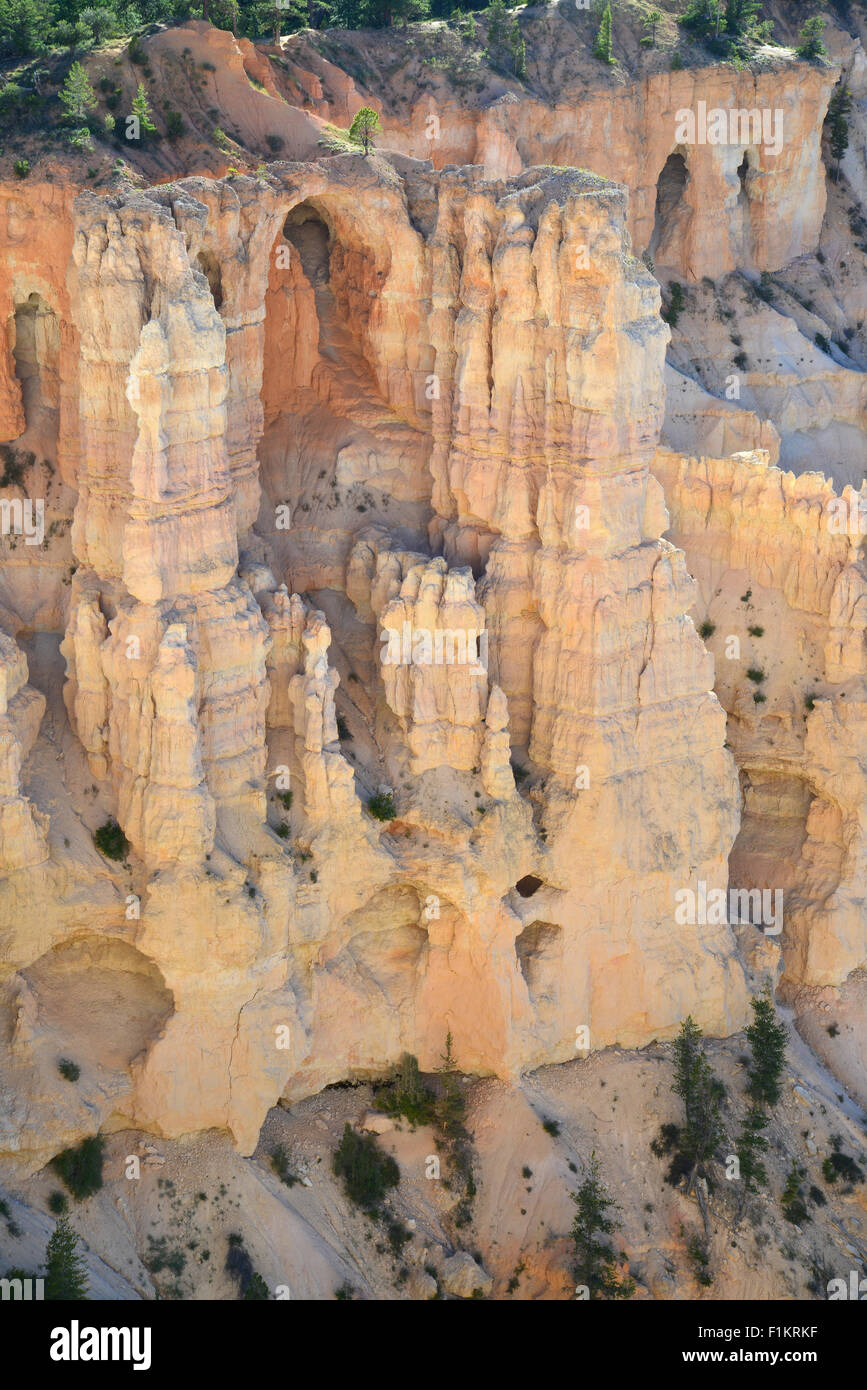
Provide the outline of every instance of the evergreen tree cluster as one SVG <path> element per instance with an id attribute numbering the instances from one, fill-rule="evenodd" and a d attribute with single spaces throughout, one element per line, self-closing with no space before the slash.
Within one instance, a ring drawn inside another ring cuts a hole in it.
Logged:
<path id="1" fill-rule="evenodd" d="M 706 41 L 711 50 L 720 56 L 746 58 L 755 44 L 767 41 L 771 36 L 772 22 L 760 19 L 762 7 L 761 0 L 690 0 L 690 4 L 680 20 L 681 25 L 695 38 Z"/>
<path id="2" fill-rule="evenodd" d="M 132 35 L 147 25 L 181 23 L 193 18 L 206 18 L 214 25 L 251 39 L 270 40 L 303 29 L 380 29 L 429 18 L 446 19 L 456 12 L 479 11 L 479 0 L 104 0 L 92 5 L 79 0 L 0 0 L 0 56 L 26 58 L 65 48 L 78 49 L 100 44 L 114 37 Z M 513 52 L 521 47 L 520 32 L 508 45 Z"/>

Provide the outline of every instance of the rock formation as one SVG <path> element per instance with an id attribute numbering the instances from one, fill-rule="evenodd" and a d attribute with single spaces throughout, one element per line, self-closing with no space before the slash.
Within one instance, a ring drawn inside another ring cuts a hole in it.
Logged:
<path id="1" fill-rule="evenodd" d="M 10 496 L 48 494 L 46 547 L 4 549 L 0 588 L 0 895 L 4 1086 L 34 1098 L 27 1136 L 5 1125 L 0 1145 L 31 1173 L 66 1144 L 103 1126 L 133 1126 L 164 1138 L 221 1128 L 249 1155 L 269 1110 L 343 1080 L 378 1076 L 407 1051 L 434 1070 L 450 1032 L 463 1070 L 504 1079 L 593 1050 L 671 1038 L 688 1013 L 710 1034 L 729 1036 L 746 1023 L 750 984 L 780 968 L 786 992 L 841 985 L 863 961 L 865 595 L 860 536 L 828 525 L 835 504 L 859 513 L 851 477 L 862 431 L 863 371 L 838 345 L 795 365 L 810 326 L 782 283 L 756 309 L 743 395 L 724 396 L 722 350 L 701 362 L 700 336 L 755 279 L 813 254 L 839 204 L 825 184 L 821 126 L 840 63 L 814 67 L 777 54 L 760 73 L 693 68 L 546 101 L 525 95 L 465 109 L 443 93 L 435 142 L 425 134 L 429 102 L 383 114 L 385 154 L 322 149 L 324 122 L 349 117 L 361 102 L 353 81 L 293 38 L 279 64 L 247 41 L 198 23 L 157 34 L 148 46 L 167 91 L 188 91 L 192 59 L 213 45 L 215 99 L 245 109 L 237 141 L 284 140 L 288 157 L 248 172 L 164 176 L 177 151 L 151 153 L 153 186 L 77 191 L 34 178 L 1 190 L 0 411 Z M 780 111 L 786 140 L 775 157 L 759 139 L 685 146 L 675 135 L 679 109 L 705 105 Z M 728 918 L 679 920 L 677 902 L 731 886 L 785 894 L 782 935 Z M 808 457 L 817 398 L 847 455 L 827 477 L 773 466 Z M 83 1057 L 81 1095 L 52 1110 L 49 1079 L 59 1051 Z M 111 1050 L 80 1007 L 92 971 L 99 998 L 116 999 Z M 681 328 L 651 269 L 693 282 Z M 768 321 L 788 353 L 785 370 L 759 356 Z M 94 832 L 122 830 L 115 860 L 94 848 Z"/>

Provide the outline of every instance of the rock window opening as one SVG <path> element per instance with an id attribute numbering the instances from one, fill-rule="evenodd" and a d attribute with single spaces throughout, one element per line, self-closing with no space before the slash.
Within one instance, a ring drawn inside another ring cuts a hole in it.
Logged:
<path id="1" fill-rule="evenodd" d="M 670 154 L 658 178 L 654 228 L 649 249 L 651 258 L 655 260 L 660 250 L 664 253 L 683 201 L 683 195 L 689 179 L 687 164 L 683 155 L 677 152 Z"/>
<path id="2" fill-rule="evenodd" d="M 530 874 L 523 877 L 516 883 L 515 888 L 521 897 L 528 898 L 534 895 L 543 884 L 543 880 L 534 875 Z"/>
<path id="3" fill-rule="evenodd" d="M 20 384 L 27 431 L 37 430 L 40 435 L 39 446 L 49 453 L 56 442 L 58 429 L 60 332 L 56 316 L 44 299 L 35 291 L 14 308 L 14 345 L 13 354 L 16 376 Z"/>
<path id="4" fill-rule="evenodd" d="M 213 254 L 207 251 L 200 251 L 197 256 L 197 265 L 207 279 L 216 309 L 220 311 L 223 301 L 222 277 L 220 266 Z"/>

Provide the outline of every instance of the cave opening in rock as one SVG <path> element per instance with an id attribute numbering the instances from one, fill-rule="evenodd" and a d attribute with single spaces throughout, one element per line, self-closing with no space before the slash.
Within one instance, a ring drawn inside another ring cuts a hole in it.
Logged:
<path id="1" fill-rule="evenodd" d="M 20 973 L 38 1003 L 40 1025 L 45 1037 L 52 1040 L 59 1051 L 83 1065 L 123 1070 L 149 1050 L 161 1034 L 174 1009 L 174 998 L 157 966 L 133 946 L 119 939 L 86 934 L 54 946 Z"/>
<path id="2" fill-rule="evenodd" d="M 535 875 L 529 874 L 524 876 L 516 883 L 515 888 L 521 897 L 528 898 L 534 895 L 543 884 L 543 880 Z"/>
<path id="3" fill-rule="evenodd" d="M 198 267 L 206 277 L 217 311 L 221 308 L 223 301 L 223 293 L 221 268 L 215 256 L 207 250 L 199 251 L 196 259 Z"/>
<path id="4" fill-rule="evenodd" d="M 27 431 L 37 436 L 33 443 L 37 451 L 53 453 L 57 441 L 59 417 L 59 372 L 60 332 L 57 317 L 45 299 L 36 291 L 14 306 L 13 355 L 16 376 L 20 384 Z"/>
<path id="5" fill-rule="evenodd" d="M 338 189 L 292 206 L 283 216 L 272 247 L 266 291 L 261 399 L 265 426 L 258 450 L 263 497 L 257 526 L 269 535 L 275 566 L 300 593 L 339 586 L 333 583 L 336 551 L 374 520 L 418 527 L 419 545 L 426 544 L 431 475 L 427 466 L 428 442 L 425 434 L 394 408 L 388 396 L 397 353 L 390 298 L 383 292 L 391 271 L 393 252 L 386 230 L 355 197 Z"/>
<path id="6" fill-rule="evenodd" d="M 737 170 L 737 174 L 739 182 L 738 197 L 738 207 L 741 215 L 742 255 L 747 260 L 752 260 L 752 221 L 751 184 L 754 170 L 749 151 L 745 151 L 743 158 Z"/>
<path id="7" fill-rule="evenodd" d="M 543 999 L 553 1000 L 556 996 L 558 982 L 562 968 L 563 946 L 563 932 L 561 927 L 548 922 L 534 921 L 526 926 L 515 940 L 516 953 L 521 971 L 531 996 L 537 1004 Z"/>
<path id="8" fill-rule="evenodd" d="M 673 152 L 668 157 L 658 178 L 654 227 L 649 249 L 651 258 L 655 261 L 659 258 L 662 264 L 667 262 L 668 251 L 678 221 L 683 211 L 683 196 L 689 180 L 689 174 L 685 156 L 679 152 Z"/>
<path id="9" fill-rule="evenodd" d="M 329 258 L 331 235 L 328 225 L 319 211 L 311 203 L 302 203 L 290 212 L 284 222 L 283 236 L 298 252 L 304 274 L 314 290 L 328 284 L 330 277 L 330 262 Z"/>

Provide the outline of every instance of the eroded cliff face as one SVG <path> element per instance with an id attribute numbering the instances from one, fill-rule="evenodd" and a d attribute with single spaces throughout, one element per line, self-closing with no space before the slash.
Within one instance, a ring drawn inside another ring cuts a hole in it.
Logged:
<path id="1" fill-rule="evenodd" d="M 279 128 L 293 158 L 250 177 L 200 177 L 77 197 L 36 180 L 0 192 L 5 333 L 0 333 L 0 410 L 10 496 L 45 499 L 44 540 L 3 537 L 0 595 L 0 909 L 5 1106 L 0 1146 L 29 1171 L 87 1132 L 133 1127 L 166 1137 L 219 1128 L 250 1154 L 269 1108 L 346 1078 L 378 1076 L 405 1051 L 435 1069 L 449 1031 L 462 1069 L 511 1081 L 529 1067 L 672 1036 L 687 1013 L 716 1036 L 744 1025 L 750 986 L 779 971 L 790 994 L 839 985 L 863 962 L 864 594 L 860 540 L 826 524 L 858 457 L 864 378 L 854 359 L 798 358 L 814 325 L 790 280 L 810 274 L 820 234 L 844 257 L 836 193 L 826 206 L 821 124 L 837 71 L 775 59 L 763 73 L 660 71 L 623 88 L 460 108 L 440 92 L 437 146 L 427 139 L 428 105 L 383 115 L 389 156 L 312 158 L 324 119 L 345 119 L 361 102 L 348 74 L 303 67 L 297 39 L 280 65 L 244 42 L 197 24 L 153 38 L 154 63 L 180 105 L 198 44 L 217 45 L 219 99 L 244 110 L 246 140 Z M 676 149 L 676 111 L 698 103 L 782 110 L 786 141 L 774 159 L 759 142 Z M 679 901 L 729 887 L 784 892 L 783 933 L 677 915 Z M 830 477 L 779 472 L 776 458 L 807 464 L 818 400 L 847 452 Z M 743 397 L 723 395 L 729 322 L 743 297 L 751 309 Z M 662 322 L 659 283 L 633 252 L 650 251 L 658 270 L 696 281 L 677 331 Z M 126 836 L 115 861 L 96 851 L 92 835 L 112 816 Z M 57 1055 L 81 1058 L 81 1084 L 56 1102 Z M 772 309 L 748 276 L 783 268 Z"/>
<path id="2" fill-rule="evenodd" d="M 661 449 L 653 466 L 670 502 L 672 540 L 683 548 L 700 594 L 693 616 L 709 628 L 707 642 L 716 659 L 716 691 L 728 715 L 728 735 L 741 775 L 744 814 L 730 860 L 733 885 L 783 891 L 785 924 L 775 943 L 782 954 L 783 983 L 792 994 L 800 987 L 836 984 L 863 963 L 864 793 L 861 748 L 865 703 L 864 633 L 867 611 L 862 545 L 863 494 L 846 487 L 838 497 L 830 481 L 815 472 L 798 477 L 768 465 L 766 454 L 738 454 L 726 459 L 688 459 Z"/>
<path id="3" fill-rule="evenodd" d="M 63 656 L 63 708 L 55 702 L 51 736 L 77 745 L 52 806 L 29 806 L 14 774 L 37 730 L 40 696 L 28 697 L 28 730 L 11 729 L 8 814 L 27 822 L 4 861 L 3 912 L 19 914 L 7 962 L 7 1007 L 13 1012 L 89 954 L 119 987 L 117 1062 L 84 1065 L 80 1109 L 53 1112 L 34 1083 L 30 1132 L 7 1141 L 30 1167 L 96 1123 L 133 1123 L 165 1135 L 222 1126 L 249 1152 L 269 1106 L 349 1075 L 375 1074 L 407 1049 L 434 1067 L 450 1029 L 465 1068 L 509 1077 L 541 1061 L 574 1057 L 578 1028 L 589 1027 L 593 1048 L 671 1034 L 690 1009 L 709 1031 L 728 1033 L 743 1023 L 747 986 L 729 926 L 674 926 L 674 889 L 698 879 L 723 887 L 739 814 L 736 778 L 708 656 L 687 614 L 694 592 L 681 552 L 660 538 L 668 517 L 650 466 L 659 435 L 666 332 L 653 277 L 627 253 L 624 193 L 594 176 L 529 172 L 505 183 L 345 155 L 319 165 L 274 167 L 267 180 L 187 180 L 153 192 L 76 200 L 61 332 L 79 341 L 77 462 L 63 461 L 76 489 Z M 63 813 L 95 829 L 111 811 L 130 843 L 121 864 L 96 871 L 110 902 L 102 916 L 62 877 L 66 846 L 44 828 Z M 73 1046 L 80 1024 L 54 987 L 51 1005 L 11 1032 L 9 1067 L 14 1076 Z M 9 707 L 21 704 L 27 652 L 49 661 L 19 619 L 20 648 L 7 638 Z M 25 863 L 58 905 L 37 932 L 19 885 Z M 379 823 L 364 803 L 385 785 L 394 804 Z"/>

